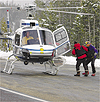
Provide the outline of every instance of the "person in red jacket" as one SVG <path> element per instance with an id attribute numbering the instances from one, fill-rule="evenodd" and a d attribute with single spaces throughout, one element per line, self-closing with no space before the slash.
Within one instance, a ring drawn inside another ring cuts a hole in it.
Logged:
<path id="1" fill-rule="evenodd" d="M 88 66 L 86 64 L 86 56 L 87 58 L 86 52 L 89 50 L 84 46 L 82 44 L 82 46 L 78 43 L 75 41 L 74 44 L 74 50 L 73 48 L 72 53 L 74 56 L 75 54 L 77 58 L 76 61 L 77 59 L 76 68 L 77 74 L 73 75 L 76 76 L 80 76 L 80 68 L 79 68 L 82 62 L 83 64 L 83 66 L 85 70 L 85 72 L 84 76 L 88 76 Z"/>

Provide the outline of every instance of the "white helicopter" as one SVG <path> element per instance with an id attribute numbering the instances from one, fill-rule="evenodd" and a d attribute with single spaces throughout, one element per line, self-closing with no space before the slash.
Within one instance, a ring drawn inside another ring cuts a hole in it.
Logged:
<path id="1" fill-rule="evenodd" d="M 50 30 L 46 28 L 39 27 L 38 21 L 36 20 L 30 20 L 22 19 L 20 22 L 20 28 L 18 28 L 15 32 L 14 36 L 12 38 L 13 50 L 13 54 L 9 56 L 7 60 L 4 69 L 0 72 L 5 73 L 12 74 L 12 73 L 14 69 L 14 63 L 17 61 L 23 61 L 25 65 L 28 65 L 28 63 L 37 63 L 44 64 L 45 66 L 45 73 L 52 74 L 52 75 L 56 75 L 60 67 L 64 65 L 65 64 L 65 60 L 61 57 L 60 56 L 65 54 L 69 52 L 71 49 L 71 47 L 69 39 L 68 34 L 64 26 L 63 26 L 59 28 L 53 32 Z M 49 64 L 51 69 L 52 70 L 47 70 L 47 64 Z M 15 58 L 12 62 L 11 58 L 13 55 Z M 10 62 L 10 66 L 9 64 Z"/>

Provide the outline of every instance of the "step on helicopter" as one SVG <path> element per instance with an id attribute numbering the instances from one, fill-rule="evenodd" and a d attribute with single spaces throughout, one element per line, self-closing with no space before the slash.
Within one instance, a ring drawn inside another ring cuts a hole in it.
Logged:
<path id="1" fill-rule="evenodd" d="M 64 60 L 61 56 L 67 53 L 71 50 L 70 43 L 69 39 L 68 34 L 64 26 L 63 26 L 52 32 L 52 31 L 46 28 L 44 28 L 40 27 L 38 22 L 37 20 L 27 19 L 22 19 L 20 22 L 20 28 L 17 29 L 14 34 L 12 38 L 13 50 L 13 54 L 9 56 L 7 60 L 4 69 L 0 72 L 5 73 L 12 74 L 12 73 L 14 69 L 14 63 L 17 61 L 21 61 L 26 65 L 28 65 L 28 63 L 37 63 L 44 64 L 45 68 L 45 73 L 53 75 L 57 75 L 57 71 L 58 72 L 60 67 L 62 67 L 65 63 L 65 58 Z M 50 70 L 48 70 L 48 65 L 50 66 Z M 14 55 L 15 59 L 11 59 Z M 9 38 L 11 37 L 9 36 L 8 36 Z M 28 18 L 30 18 L 29 16 Z"/>

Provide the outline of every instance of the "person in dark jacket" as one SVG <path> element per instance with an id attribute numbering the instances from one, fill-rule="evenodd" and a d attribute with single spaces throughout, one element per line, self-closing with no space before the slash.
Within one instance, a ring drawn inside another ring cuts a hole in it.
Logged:
<path id="1" fill-rule="evenodd" d="M 97 49 L 89 42 L 91 41 L 87 41 L 85 42 L 88 49 L 87 55 L 87 59 L 86 63 L 87 65 L 91 62 L 92 71 L 92 75 L 90 76 L 95 76 L 96 70 L 95 69 L 95 65 L 94 65 L 96 57 L 98 53 Z M 84 75 L 86 73 L 81 73 Z M 89 75 L 89 72 L 88 73 Z"/>
<path id="2" fill-rule="evenodd" d="M 83 64 L 83 66 L 85 70 L 85 72 L 84 76 L 88 76 L 88 68 L 86 64 L 86 60 L 87 54 L 86 56 L 86 51 L 88 51 L 88 50 L 85 46 L 81 46 L 79 43 L 75 42 L 74 43 L 74 50 L 73 48 L 72 53 L 74 56 L 75 54 L 77 58 L 76 61 L 77 59 L 76 68 L 77 74 L 73 75 L 76 76 L 80 76 L 80 68 L 79 68 L 81 64 L 82 62 Z"/>

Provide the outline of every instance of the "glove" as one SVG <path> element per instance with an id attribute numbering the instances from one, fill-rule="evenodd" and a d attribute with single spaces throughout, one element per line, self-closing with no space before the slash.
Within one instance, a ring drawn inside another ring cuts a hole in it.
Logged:
<path id="1" fill-rule="evenodd" d="M 98 53 L 94 53 L 94 56 L 98 55 L 96 54 Z"/>

